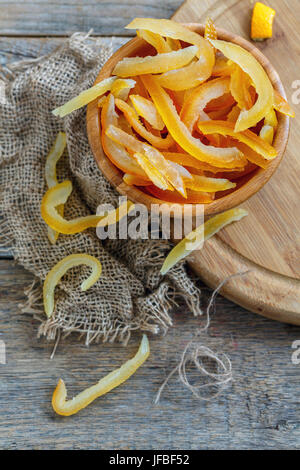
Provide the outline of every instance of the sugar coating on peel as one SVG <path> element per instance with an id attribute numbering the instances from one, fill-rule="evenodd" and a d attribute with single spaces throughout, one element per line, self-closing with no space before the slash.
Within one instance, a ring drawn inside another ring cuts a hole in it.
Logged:
<path id="1" fill-rule="evenodd" d="M 72 268 L 83 264 L 92 268 L 92 272 L 88 278 L 81 283 L 81 290 L 84 291 L 88 290 L 99 278 L 101 276 L 102 268 L 100 261 L 95 257 L 85 254 L 72 254 L 59 261 L 50 271 L 46 277 L 43 286 L 43 299 L 45 312 L 48 318 L 52 316 L 54 308 L 54 291 L 56 286 L 65 273 Z"/>
<path id="2" fill-rule="evenodd" d="M 97 398 L 109 392 L 129 379 L 136 371 L 147 359 L 150 353 L 150 348 L 147 336 L 144 334 L 138 350 L 135 356 L 126 362 L 119 368 L 110 373 L 99 381 L 98 383 L 80 393 L 71 400 L 67 400 L 67 389 L 62 379 L 60 379 L 52 397 L 52 407 L 57 414 L 64 416 L 69 416 L 75 414 L 82 409 L 86 407 Z"/>

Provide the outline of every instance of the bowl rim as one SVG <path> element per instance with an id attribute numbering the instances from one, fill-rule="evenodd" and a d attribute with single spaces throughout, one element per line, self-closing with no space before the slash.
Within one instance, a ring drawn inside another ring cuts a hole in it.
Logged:
<path id="1" fill-rule="evenodd" d="M 185 204 L 163 201 L 148 194 L 136 187 L 127 185 L 122 178 L 123 172 L 114 165 L 105 154 L 102 148 L 100 136 L 101 129 L 97 99 L 87 105 L 86 123 L 89 142 L 97 165 L 104 175 L 120 194 L 127 197 L 132 201 L 139 204 L 144 204 L 149 211 L 153 204 L 159 205 L 160 213 L 168 212 L 176 206 L 173 217 L 181 216 L 181 209 L 188 216 L 196 216 L 196 204 Z M 287 116 L 277 112 L 278 124 L 273 144 L 278 153 L 277 157 L 269 164 L 267 169 L 258 168 L 249 180 L 236 190 L 210 203 L 204 205 L 204 216 L 210 216 L 238 206 L 258 192 L 269 180 L 281 163 L 288 142 L 290 118 Z M 238 44 L 253 54 L 263 67 L 268 75 L 275 89 L 286 99 L 286 94 L 278 73 L 264 54 L 247 40 L 226 30 L 217 27 L 218 38 Z M 148 47 L 144 40 L 136 36 L 118 49 L 108 60 L 99 72 L 94 84 L 110 76 L 115 65 L 121 58 L 137 55 L 139 49 Z M 180 23 L 203 36 L 205 26 L 199 23 Z"/>

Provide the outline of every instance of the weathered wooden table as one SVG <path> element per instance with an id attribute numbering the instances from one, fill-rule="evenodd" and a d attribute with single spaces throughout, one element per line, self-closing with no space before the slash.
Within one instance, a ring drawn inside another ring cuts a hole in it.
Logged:
<path id="1" fill-rule="evenodd" d="M 193 319 L 185 307 L 179 307 L 174 314 L 174 327 L 166 337 L 151 338 L 152 354 L 145 366 L 122 387 L 98 400 L 73 418 L 60 418 L 53 413 L 50 403 L 51 395 L 58 378 L 64 378 L 72 395 L 90 385 L 134 354 L 139 338 L 132 339 L 127 350 L 118 345 L 93 345 L 88 349 L 72 337 L 60 343 L 54 359 L 49 360 L 54 345 L 36 337 L 38 324 L 28 315 L 20 315 L 18 304 L 24 300 L 23 290 L 32 282 L 32 276 L 15 263 L 8 252 L 0 252 L 0 340 L 6 344 L 6 364 L 0 364 L 0 448 L 47 449 L 209 449 L 300 448 L 299 374 L 300 366 L 292 362 L 292 343 L 300 338 L 300 328 L 273 322 L 248 312 L 219 296 L 209 332 L 201 339 L 212 348 L 226 351 L 232 360 L 235 379 L 225 392 L 212 402 L 199 402 L 173 378 L 165 391 L 158 406 L 154 406 L 153 401 L 159 386 L 178 359 L 180 352 L 202 319 Z M 39 56 L 53 49 L 64 36 L 76 31 L 87 31 L 91 28 L 107 43 L 114 34 L 114 48 L 123 43 L 130 32 L 122 28 L 134 16 L 170 17 L 179 6 L 182 0 L 114 0 L 107 2 L 100 0 L 65 0 L 60 2 L 25 0 L 18 2 L 0 0 L 0 63 Z M 210 291 L 203 285 L 203 304 L 209 297 Z"/>

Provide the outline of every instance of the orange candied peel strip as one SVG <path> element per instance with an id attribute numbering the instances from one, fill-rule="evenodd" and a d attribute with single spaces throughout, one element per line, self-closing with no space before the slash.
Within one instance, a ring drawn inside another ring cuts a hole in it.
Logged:
<path id="1" fill-rule="evenodd" d="M 134 94 L 130 94 L 130 99 L 137 113 L 147 121 L 153 128 L 161 131 L 165 126 L 156 108 L 151 100 L 147 99 L 142 96 Z"/>
<path id="2" fill-rule="evenodd" d="M 152 182 L 148 179 L 141 178 L 135 175 L 130 175 L 132 174 L 125 173 L 123 176 L 123 180 L 127 185 L 132 186 L 147 186 L 152 184 Z"/>
<path id="3" fill-rule="evenodd" d="M 277 111 L 281 113 L 294 118 L 295 117 L 295 113 L 294 111 L 289 104 L 280 94 L 280 93 L 275 90 L 274 91 L 274 101 L 273 105 L 276 111 Z"/>
<path id="4" fill-rule="evenodd" d="M 251 25 L 251 39 L 255 41 L 261 41 L 268 38 L 272 38 L 273 28 L 273 22 L 275 17 L 276 11 L 272 8 L 260 2 L 256 2 L 254 6 L 253 11 Z"/>
<path id="5" fill-rule="evenodd" d="M 209 102 L 229 92 L 229 88 L 230 80 L 227 76 L 223 78 L 218 78 L 209 81 L 201 85 L 193 90 L 184 104 L 182 108 L 180 116 L 182 121 L 186 126 L 189 131 L 192 132 L 196 123 L 198 119 L 203 120 L 207 120 L 209 119 L 207 115 L 204 111 L 204 109 Z"/>
<path id="6" fill-rule="evenodd" d="M 63 117 L 80 108 L 94 100 L 104 94 L 111 89 L 117 77 L 110 77 L 105 79 L 88 89 L 83 91 L 77 96 L 67 102 L 63 105 L 59 107 L 51 112 L 56 116 Z"/>
<path id="7" fill-rule="evenodd" d="M 237 184 L 231 182 L 227 179 L 217 178 L 213 178 L 205 176 L 197 175 L 193 175 L 193 181 L 186 181 L 186 187 L 195 191 L 212 192 L 222 191 L 235 188 Z"/>
<path id="8" fill-rule="evenodd" d="M 81 290 L 84 291 L 88 290 L 101 276 L 102 268 L 100 261 L 96 258 L 87 254 L 73 254 L 64 258 L 60 261 L 50 270 L 45 279 L 43 286 L 43 299 L 45 312 L 48 318 L 52 316 L 54 309 L 54 291 L 56 286 L 60 280 L 69 269 L 81 265 L 86 265 L 92 268 L 92 272 L 88 278 L 81 283 Z"/>
<path id="9" fill-rule="evenodd" d="M 157 79 L 160 85 L 165 88 L 176 91 L 181 91 L 190 89 L 202 83 L 210 77 L 212 72 L 212 65 L 207 65 L 207 62 L 201 58 L 198 60 L 193 62 L 186 66 L 176 70 L 172 70 L 164 73 L 157 77 Z"/>
<path id="10" fill-rule="evenodd" d="M 155 147 L 159 149 L 168 149 L 174 144 L 174 140 L 170 134 L 165 138 L 160 137 L 155 135 L 150 132 L 142 125 L 136 112 L 134 108 L 133 108 L 124 101 L 116 98 L 115 103 L 118 109 L 123 112 L 124 115 L 129 123 L 137 133 Z"/>
<path id="11" fill-rule="evenodd" d="M 154 165 L 165 178 L 177 191 L 185 197 L 185 186 L 182 177 L 177 169 L 173 167 L 157 149 L 133 137 L 115 126 L 111 125 L 106 131 L 106 135 L 116 142 L 127 148 L 134 153 L 145 155 L 150 161 L 152 165 Z"/>
<path id="12" fill-rule="evenodd" d="M 55 186 L 58 182 L 56 174 L 56 165 L 58 161 L 62 156 L 66 146 L 66 134 L 63 132 L 59 132 L 53 145 L 46 159 L 45 170 L 45 177 L 48 188 Z M 59 235 L 60 234 L 48 226 L 48 238 L 51 244 L 55 244 Z M 60 215 L 63 216 L 64 209 L 62 205 L 57 208 Z"/>
<path id="13" fill-rule="evenodd" d="M 159 188 L 163 190 L 167 189 L 172 190 L 173 188 L 169 184 L 165 178 L 161 173 L 151 162 L 147 156 L 142 154 L 143 153 L 135 153 L 134 156 L 138 163 L 152 182 Z"/>
<path id="14" fill-rule="evenodd" d="M 160 34 L 154 33 L 150 31 L 144 30 L 138 30 L 137 32 L 137 36 L 141 37 L 143 39 L 147 42 L 154 47 L 159 54 L 164 53 L 171 52 L 173 49 L 168 43 Z"/>
<path id="15" fill-rule="evenodd" d="M 205 39 L 217 39 L 217 31 L 215 26 L 211 18 L 209 17 L 208 17 L 205 24 L 205 31 L 204 35 Z"/>
<path id="16" fill-rule="evenodd" d="M 71 400 L 67 400 L 67 390 L 64 381 L 60 379 L 52 397 L 52 407 L 57 414 L 64 416 L 68 416 L 76 414 L 77 412 L 86 407 L 97 398 L 107 393 L 129 379 L 136 371 L 147 359 L 150 353 L 150 348 L 147 336 L 144 334 L 138 350 L 134 357 L 126 362 L 119 368 L 110 373 L 103 378 L 96 384 L 80 393 Z"/>
<path id="17" fill-rule="evenodd" d="M 190 254 L 194 250 L 202 248 L 204 242 L 214 235 L 227 225 L 235 221 L 240 220 L 248 214 L 247 211 L 241 208 L 235 208 L 237 209 L 232 209 L 217 215 L 211 218 L 203 224 L 199 226 L 173 248 L 166 258 L 161 269 L 161 274 L 164 275 L 176 264 Z"/>
<path id="18" fill-rule="evenodd" d="M 239 171 L 243 170 L 243 167 L 239 168 L 221 168 L 215 167 L 204 162 L 202 162 L 189 155 L 185 153 L 173 152 L 162 152 L 166 159 L 167 159 L 186 167 L 190 167 L 191 171 L 199 170 L 203 171 L 207 171 L 213 173 L 226 172 Z M 248 162 L 245 162 L 245 166 L 246 164 Z M 234 144 L 237 145 L 237 143 Z"/>
<path id="19" fill-rule="evenodd" d="M 106 155 L 117 168 L 121 169 L 124 173 L 128 173 L 136 175 L 142 177 L 146 177 L 146 174 L 144 172 L 136 162 L 129 154 L 122 145 L 120 145 L 111 140 L 106 134 L 106 131 L 111 124 L 117 126 L 120 119 L 117 115 L 115 111 L 115 100 L 112 94 L 110 94 L 107 99 L 102 109 L 101 116 L 101 140 L 103 149 Z"/>
<path id="20" fill-rule="evenodd" d="M 236 65 L 231 75 L 230 84 L 230 91 L 233 97 L 241 110 L 249 110 L 253 105 L 252 98 L 250 92 L 250 87 L 251 83 L 248 75 L 244 73 L 242 69 Z"/>
<path id="21" fill-rule="evenodd" d="M 153 185 L 147 187 L 147 191 L 156 198 L 166 202 L 176 203 L 183 204 L 206 204 L 211 203 L 214 199 L 214 193 L 210 193 L 197 191 L 194 191 L 190 189 L 186 189 L 186 198 L 184 198 L 177 193 L 173 191 L 166 190 L 164 191 L 160 189 Z"/>
<path id="22" fill-rule="evenodd" d="M 229 136 L 247 145 L 253 150 L 263 156 L 265 159 L 270 160 L 276 157 L 277 153 L 276 149 L 256 135 L 256 134 L 248 129 L 242 132 L 235 132 L 235 128 L 234 123 L 227 121 L 205 121 L 201 122 L 198 122 L 198 127 L 203 134 L 212 134 L 217 133 L 225 136 Z"/>
<path id="23" fill-rule="evenodd" d="M 162 54 L 158 54 L 154 56 L 125 58 L 116 64 L 116 65 L 112 73 L 120 77 L 126 77 L 151 73 L 162 73 L 182 67 L 190 63 L 197 53 L 197 46 L 190 46 L 180 50 Z"/>
<path id="24" fill-rule="evenodd" d="M 193 137 L 185 125 L 180 119 L 172 100 L 165 90 L 162 88 L 154 77 L 150 75 L 147 75 L 142 78 L 146 87 L 168 130 L 176 142 L 188 153 L 197 159 L 218 167 L 232 168 L 246 165 L 245 164 L 245 160 L 236 148 L 219 148 L 204 145 L 200 140 Z"/>
<path id="25" fill-rule="evenodd" d="M 262 128 L 259 135 L 261 139 L 265 141 L 269 144 L 271 145 L 273 143 L 274 135 L 274 129 L 272 126 L 268 125 L 265 124 Z"/>
<path id="26" fill-rule="evenodd" d="M 126 26 L 126 29 L 143 29 L 177 40 L 183 41 L 187 43 L 196 45 L 198 49 L 197 54 L 198 57 L 204 57 L 208 64 L 212 62 L 214 64 L 214 51 L 209 42 L 200 35 L 194 32 L 180 24 L 174 21 L 166 19 L 140 18 L 135 18 L 131 23 Z"/>
<path id="27" fill-rule="evenodd" d="M 42 217 L 47 224 L 49 226 L 57 232 L 65 234 L 73 234 L 81 232 L 87 228 L 96 227 L 103 218 L 103 216 L 89 215 L 91 216 L 80 217 L 70 220 L 65 219 L 57 212 L 57 205 L 65 204 L 72 191 L 72 185 L 71 181 L 67 180 L 53 187 L 46 192 L 42 200 L 41 207 L 41 213 Z M 127 201 L 112 212 L 114 215 L 113 219 L 115 223 L 119 221 L 121 215 L 125 215 L 133 209 L 134 204 L 129 201 Z M 124 204 L 127 208 L 126 214 L 124 214 Z"/>
<path id="28" fill-rule="evenodd" d="M 111 92 L 114 96 L 116 98 L 127 100 L 130 90 L 134 88 L 136 84 L 135 80 L 131 79 L 116 79 L 111 88 Z"/>
<path id="29" fill-rule="evenodd" d="M 212 71 L 212 76 L 230 76 L 233 71 L 234 68 L 232 63 L 225 57 L 220 56 L 216 56 L 215 64 Z"/>
<path id="30" fill-rule="evenodd" d="M 274 99 L 273 86 L 267 74 L 262 66 L 252 54 L 237 44 L 221 40 L 210 40 L 211 44 L 217 49 L 221 51 L 226 57 L 238 65 L 250 78 L 256 90 L 258 97 L 254 105 L 248 110 L 242 110 L 236 123 L 235 130 L 237 132 L 243 131 L 256 125 L 268 112 L 273 106 Z"/>

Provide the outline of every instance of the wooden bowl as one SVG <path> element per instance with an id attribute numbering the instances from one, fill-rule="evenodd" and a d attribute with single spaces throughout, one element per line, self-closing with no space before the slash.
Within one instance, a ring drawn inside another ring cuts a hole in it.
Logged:
<path id="1" fill-rule="evenodd" d="M 212 202 L 204 205 L 204 214 L 208 216 L 236 207 L 252 196 L 265 185 L 280 164 L 287 144 L 289 132 L 289 117 L 278 113 L 278 126 L 273 144 L 279 155 L 269 164 L 267 169 L 258 168 L 248 175 L 239 179 L 238 188 L 216 199 Z M 101 171 L 121 195 L 126 195 L 132 202 L 143 204 L 150 210 L 152 204 L 165 204 L 166 209 L 175 204 L 163 201 L 151 196 L 136 187 L 125 184 L 122 179 L 123 173 L 113 165 L 103 151 L 100 139 L 100 127 L 99 110 L 96 100 L 88 105 L 87 112 L 87 129 L 90 145 L 97 163 Z M 149 55 L 153 48 L 136 36 L 114 53 L 101 70 L 94 84 L 110 76 L 116 64 L 125 57 L 142 56 Z M 217 28 L 218 38 L 230 41 L 240 45 L 252 53 L 265 69 L 274 87 L 286 99 L 285 91 L 278 74 L 266 57 L 248 41 L 224 30 Z M 203 36 L 204 30 L 204 25 L 188 23 L 184 25 Z M 188 211 L 191 215 L 195 215 L 195 204 L 191 204 Z"/>

